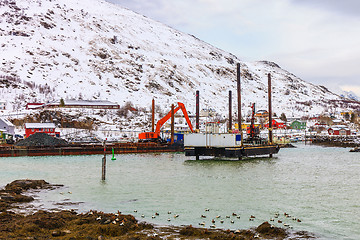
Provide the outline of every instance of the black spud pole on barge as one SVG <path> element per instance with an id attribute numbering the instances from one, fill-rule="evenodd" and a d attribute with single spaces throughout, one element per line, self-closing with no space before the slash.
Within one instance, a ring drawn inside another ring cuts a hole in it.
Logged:
<path id="1" fill-rule="evenodd" d="M 271 75 L 272 74 L 268 73 L 268 102 L 269 120 L 269 145 L 272 145 L 273 143 L 272 125 L 272 100 L 271 95 L 272 91 L 271 80 Z M 271 152 L 269 155 L 270 159 L 272 156 Z"/>
<path id="2" fill-rule="evenodd" d="M 175 124 L 174 117 L 174 104 L 172 104 L 171 107 L 171 139 L 170 143 L 173 144 L 174 144 L 174 122 Z"/>
<path id="3" fill-rule="evenodd" d="M 196 93 L 196 132 L 199 132 L 199 90 L 197 90 Z"/>
<path id="4" fill-rule="evenodd" d="M 232 92 L 230 89 L 229 94 L 229 119 L 228 132 L 230 133 L 232 130 Z"/>
<path id="5" fill-rule="evenodd" d="M 156 131 L 155 130 L 155 101 L 156 100 L 152 99 L 152 132 Z"/>
<path id="6" fill-rule="evenodd" d="M 242 122 L 241 104 L 241 90 L 240 73 L 240 63 L 237 63 L 237 90 L 238 108 L 238 128 L 240 132 L 241 136 L 241 147 L 243 147 L 243 139 Z M 242 157 L 242 156 L 240 154 L 239 159 L 240 161 Z"/>

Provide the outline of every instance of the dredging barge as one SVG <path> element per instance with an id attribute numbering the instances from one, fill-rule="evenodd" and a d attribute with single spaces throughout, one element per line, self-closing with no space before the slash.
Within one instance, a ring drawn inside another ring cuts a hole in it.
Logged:
<path id="1" fill-rule="evenodd" d="M 238 158 L 263 155 L 267 155 L 271 156 L 279 152 L 280 146 L 278 145 L 271 145 L 264 142 L 260 142 L 253 144 L 241 144 L 241 135 L 223 133 L 225 134 L 203 133 L 198 133 L 196 134 L 189 134 L 184 136 L 185 156 L 196 156 L 198 160 L 199 156 L 210 156 L 232 158 Z"/>
<path id="2" fill-rule="evenodd" d="M 271 77 L 270 73 L 267 75 L 268 79 L 268 88 L 269 128 L 269 133 L 268 140 L 262 139 L 258 137 L 258 133 L 254 126 L 255 103 L 252 106 L 252 115 L 248 138 L 244 140 L 242 128 L 241 97 L 240 67 L 240 63 L 237 64 L 237 89 L 238 111 L 238 129 L 234 131 L 232 128 L 232 94 L 229 90 L 229 118 L 228 133 L 199 133 L 199 91 L 196 92 L 196 133 L 184 134 L 184 142 L 185 156 L 195 156 L 198 161 L 200 156 L 210 156 L 232 158 L 236 158 L 240 160 L 244 157 L 263 155 L 269 155 L 269 157 L 279 152 L 281 146 L 273 144 L 272 123 L 272 112 L 271 89 Z M 236 131 L 239 133 L 234 133 Z"/>
<path id="3" fill-rule="evenodd" d="M 34 146 L 28 147 L 20 146 L 22 147 L 9 145 L 10 146 L 0 146 L 0 157 L 7 157 L 30 156 L 46 156 L 69 155 L 87 155 L 104 154 L 104 149 L 106 154 L 111 154 L 113 149 L 115 154 L 138 153 L 151 153 L 172 152 L 176 152 L 183 151 L 183 148 L 181 146 L 165 144 L 160 144 L 152 142 L 144 143 L 138 142 L 134 143 L 131 142 L 127 143 L 107 143 L 105 150 L 103 144 L 74 144 L 66 146 Z"/>

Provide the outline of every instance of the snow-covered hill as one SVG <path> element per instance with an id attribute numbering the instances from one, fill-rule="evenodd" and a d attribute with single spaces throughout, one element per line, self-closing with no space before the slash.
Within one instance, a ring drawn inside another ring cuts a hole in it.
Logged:
<path id="1" fill-rule="evenodd" d="M 339 95 L 344 98 L 345 98 L 355 101 L 360 101 L 360 99 L 354 92 L 350 91 L 342 91 Z"/>
<path id="2" fill-rule="evenodd" d="M 247 109 L 251 102 L 255 102 L 258 108 L 267 109 L 267 74 L 271 72 L 273 80 L 273 110 L 279 115 L 283 112 L 290 116 L 297 116 L 317 114 L 340 107 L 347 107 L 341 104 L 342 98 L 321 86 L 316 86 L 302 80 L 271 62 L 262 61 L 256 62 L 244 62 L 230 53 L 223 51 L 200 40 L 193 36 L 183 33 L 126 9 L 101 0 L 0 0 L 0 45 L 1 49 L 0 82 L 0 100 L 5 99 L 10 108 L 17 109 L 24 107 L 26 102 L 44 102 L 63 99 L 111 100 L 122 105 L 129 100 L 138 107 L 150 107 L 152 98 L 156 98 L 156 103 L 164 108 L 169 108 L 170 104 L 180 101 L 184 103 L 190 113 L 195 111 L 195 91 L 200 90 L 201 108 L 212 108 L 226 116 L 228 103 L 228 91 L 233 90 L 234 97 L 236 92 L 236 63 L 241 62 L 242 76 L 243 108 Z M 234 109 L 238 109 L 234 100 Z"/>

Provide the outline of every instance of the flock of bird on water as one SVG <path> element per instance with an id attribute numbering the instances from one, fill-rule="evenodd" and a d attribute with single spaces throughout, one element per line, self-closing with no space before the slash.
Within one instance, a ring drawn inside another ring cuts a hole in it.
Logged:
<path id="1" fill-rule="evenodd" d="M 286 223 L 279 219 L 280 214 L 275 212 L 274 217 L 270 218 L 270 222 L 276 222 L 280 224 L 283 224 L 283 226 L 289 228 L 293 228 L 290 224 Z M 221 224 L 225 223 L 224 222 L 224 218 L 219 215 L 218 215 L 213 218 L 212 217 L 210 228 L 216 228 L 215 222 L 219 222 Z M 230 220 L 230 223 L 233 224 L 235 223 L 235 219 L 230 219 L 232 215 L 233 218 L 241 219 L 240 218 L 242 217 L 236 213 L 232 213 L 230 217 L 230 215 L 226 215 L 225 218 Z M 292 217 L 290 214 L 284 213 L 284 217 L 287 219 L 292 219 L 294 223 L 295 222 L 301 222 L 301 220 L 295 217 Z M 203 221 L 198 223 L 198 225 L 204 227 L 205 227 L 207 222 Z M 160 215 L 159 212 L 155 212 L 151 217 L 153 219 Z M 249 218 L 249 221 L 254 221 L 256 217 L 252 214 Z M 204 219 L 208 217 L 207 216 L 203 214 L 201 214 L 200 218 Z M 173 218 L 175 219 L 179 217 L 179 215 L 174 213 Z M 166 214 L 170 215 L 173 213 L 169 210 Z M 205 212 L 209 212 L 210 210 L 211 209 L 207 208 L 206 207 Z M 145 214 L 141 214 L 141 218 L 145 218 Z M 167 220 L 169 223 L 171 220 L 170 216 Z M 136 210 L 134 210 L 134 214 L 135 213 L 139 212 Z M 271 227 L 276 227 L 273 225 L 271 225 Z"/>
<path id="2" fill-rule="evenodd" d="M 279 219 L 280 214 L 279 213 L 275 213 L 273 218 L 270 218 L 270 222 L 276 222 L 280 224 L 283 224 L 283 226 L 289 228 L 293 228 L 290 224 L 286 223 Z M 218 221 L 221 225 L 222 224 L 224 223 L 224 219 L 219 215 L 218 215 L 214 217 L 216 218 L 212 218 L 210 228 L 216 228 L 216 227 L 215 223 Z M 287 219 L 291 219 L 295 222 L 296 222 L 300 223 L 301 221 L 299 218 L 293 217 L 285 212 L 283 216 Z M 200 226 L 205 227 L 206 225 L 205 221 L 203 221 L 197 224 Z M 238 218 L 236 219 L 240 219 L 240 215 L 236 213 L 232 213 L 232 216 Z M 155 214 L 150 218 L 154 219 L 161 214 L 157 213 L 159 212 L 155 212 Z M 253 221 L 256 217 L 252 214 L 249 218 L 249 221 Z M 179 217 L 179 215 L 174 213 L 173 218 L 175 219 Z M 203 219 L 207 218 L 207 216 L 203 214 L 201 216 L 202 220 Z M 226 215 L 225 218 L 227 219 L 231 219 L 230 215 Z M 229 223 L 234 224 L 235 222 L 232 218 Z M 209 208 L 205 208 L 205 212 L 209 212 L 210 210 Z M 167 211 L 168 215 L 171 215 L 172 213 L 171 211 Z M 143 215 L 142 213 L 141 218 L 145 218 L 145 217 L 144 213 Z M 167 221 L 170 222 L 172 218 L 168 218 Z M 136 210 L 134 210 L 134 214 L 135 213 L 139 212 Z M 100 216 L 97 220 L 101 220 Z M 271 227 L 276 227 L 273 225 L 271 225 Z M 72 194 L 70 191 L 67 193 Z M 64 194 L 62 191 L 60 194 Z"/>

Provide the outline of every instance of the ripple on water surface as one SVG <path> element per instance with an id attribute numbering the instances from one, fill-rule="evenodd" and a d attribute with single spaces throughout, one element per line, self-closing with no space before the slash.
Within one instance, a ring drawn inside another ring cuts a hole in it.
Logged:
<path id="1" fill-rule="evenodd" d="M 204 159 L 196 161 L 181 154 L 136 154 L 116 155 L 117 161 L 112 161 L 108 157 L 106 182 L 101 181 L 101 156 L 68 156 L 0 158 L 1 186 L 20 178 L 43 179 L 52 183 L 64 184 L 66 188 L 39 193 L 39 198 L 48 200 L 41 206 L 45 208 L 60 207 L 54 203 L 64 203 L 61 207 L 69 207 L 84 211 L 95 209 L 108 212 L 120 211 L 135 215 L 138 219 L 160 224 L 190 224 L 209 227 L 213 224 L 220 228 L 241 229 L 257 226 L 264 221 L 273 220 L 274 225 L 281 226 L 288 224 L 296 230 L 305 230 L 320 234 L 326 239 L 356 239 L 360 234 L 359 226 L 360 214 L 358 199 L 360 195 L 360 177 L 360 163 L 358 156 L 344 148 L 328 148 L 299 145 L 294 149 L 283 149 L 273 158 L 253 158 L 242 161 L 226 161 L 219 159 Z M 65 203 L 83 203 L 71 206 Z M 301 219 L 300 223 L 292 218 Z M 284 213 L 292 216 L 287 217 Z M 279 216 L 275 218 L 277 212 Z"/>

